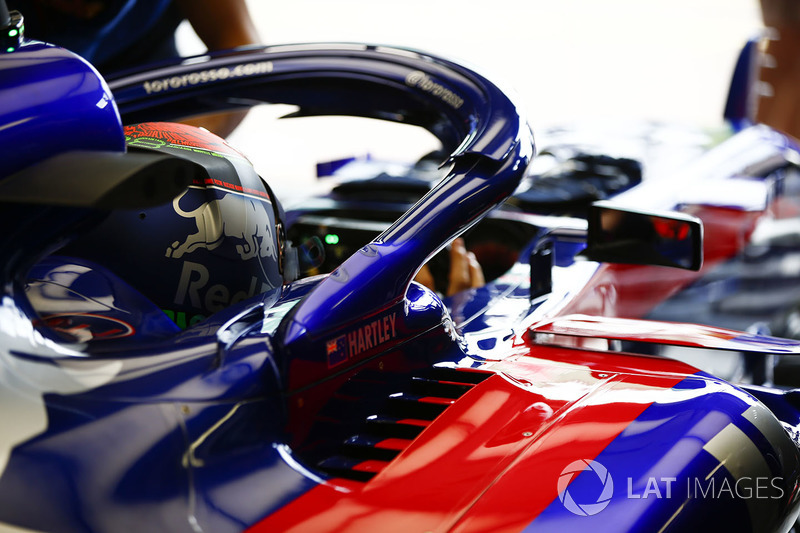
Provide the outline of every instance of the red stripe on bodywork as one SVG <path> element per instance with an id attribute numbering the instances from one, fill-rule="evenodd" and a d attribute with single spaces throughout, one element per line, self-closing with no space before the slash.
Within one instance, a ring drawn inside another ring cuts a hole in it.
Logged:
<path id="1" fill-rule="evenodd" d="M 455 400 L 445 398 L 435 397 L 422 397 L 417 400 L 420 402 L 432 404 L 444 405 L 448 405 L 452 404 Z"/>
<path id="2" fill-rule="evenodd" d="M 376 460 L 368 460 L 360 463 L 353 467 L 354 470 L 364 472 L 378 472 L 384 468 L 388 463 L 384 461 Z"/>
<path id="3" fill-rule="evenodd" d="M 389 438 L 381 441 L 374 445 L 376 448 L 398 450 L 403 450 L 409 445 L 411 441 L 407 439 L 393 438 Z"/>
<path id="4" fill-rule="evenodd" d="M 613 354 L 598 354 L 548 347 L 525 347 L 521 354 L 485 367 L 498 373 L 470 390 L 427 427 L 414 441 L 370 481 L 362 485 L 347 483 L 345 488 L 336 481 L 315 488 L 257 524 L 251 531 L 446 531 L 452 529 L 521 530 L 557 497 L 557 478 L 565 466 L 577 459 L 593 459 L 652 403 L 655 391 L 664 392 L 695 371 L 691 366 L 669 360 Z"/>

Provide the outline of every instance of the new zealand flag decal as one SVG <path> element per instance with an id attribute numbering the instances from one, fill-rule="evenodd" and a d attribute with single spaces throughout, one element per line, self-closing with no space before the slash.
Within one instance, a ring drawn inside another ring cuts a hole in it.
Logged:
<path id="1" fill-rule="evenodd" d="M 348 357 L 346 338 L 347 336 L 343 335 L 334 339 L 327 341 L 326 347 L 328 366 L 330 368 L 340 364 L 346 361 Z"/>

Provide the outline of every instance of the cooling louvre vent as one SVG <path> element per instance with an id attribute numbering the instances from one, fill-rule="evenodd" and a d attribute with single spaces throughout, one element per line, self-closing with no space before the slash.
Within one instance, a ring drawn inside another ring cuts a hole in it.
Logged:
<path id="1" fill-rule="evenodd" d="M 434 420 L 449 406 L 473 387 L 494 374 L 487 372 L 446 367 L 435 367 L 412 377 L 400 391 L 389 395 L 379 411 L 367 417 L 358 432 L 345 440 L 334 455 L 318 462 L 318 469 L 331 476 L 365 482 L 370 480 L 398 455 Z"/>

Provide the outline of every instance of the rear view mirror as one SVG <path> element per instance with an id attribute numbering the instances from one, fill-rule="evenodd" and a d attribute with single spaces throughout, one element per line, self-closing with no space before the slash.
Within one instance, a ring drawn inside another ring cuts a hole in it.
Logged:
<path id="1" fill-rule="evenodd" d="M 702 265 L 702 222 L 697 218 L 680 212 L 652 212 L 640 211 L 615 206 L 608 202 L 595 202 L 590 209 L 588 225 L 587 248 L 580 254 L 590 260 L 614 263 L 667 266 L 697 271 Z"/>

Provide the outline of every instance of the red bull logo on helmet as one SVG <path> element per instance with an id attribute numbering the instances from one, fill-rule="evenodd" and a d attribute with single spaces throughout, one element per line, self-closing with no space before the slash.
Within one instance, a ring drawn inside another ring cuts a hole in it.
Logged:
<path id="1" fill-rule="evenodd" d="M 248 288 L 244 290 L 233 291 L 227 286 L 223 284 L 212 284 L 209 271 L 204 265 L 185 260 L 182 266 L 180 279 L 178 284 L 174 303 L 179 306 L 191 305 L 192 307 L 210 312 L 220 311 L 230 305 L 267 291 L 272 288 L 268 285 L 254 276 L 250 278 Z"/>
<path id="2" fill-rule="evenodd" d="M 230 244 L 242 260 L 271 257 L 274 261 L 278 259 L 276 244 L 272 229 L 272 223 L 262 201 L 234 193 L 229 193 L 220 198 L 211 200 L 190 211 L 182 209 L 180 203 L 187 191 L 173 200 L 174 211 L 182 217 L 194 220 L 197 230 L 181 241 L 175 241 L 166 251 L 166 256 L 178 259 L 201 248 L 211 251 L 220 247 L 223 243 Z"/>
<path id="3" fill-rule="evenodd" d="M 171 202 L 143 210 L 120 210 L 112 212 L 83 238 L 64 248 L 66 255 L 93 260 L 115 272 L 162 310 L 181 328 L 190 326 L 210 315 L 240 301 L 255 297 L 278 298 L 284 282 L 282 267 L 282 236 L 278 232 L 280 205 L 246 157 L 228 145 L 225 140 L 203 129 L 172 123 L 145 123 L 124 128 L 129 149 L 163 152 L 195 163 L 204 172 L 198 172 L 193 184 Z"/>
<path id="4" fill-rule="evenodd" d="M 273 287 L 265 281 L 271 279 L 265 267 L 278 261 L 278 253 L 273 224 L 268 210 L 272 208 L 266 200 L 218 187 L 197 188 L 193 187 L 174 199 L 172 208 L 180 217 L 192 220 L 194 231 L 172 242 L 164 251 L 167 258 L 182 260 L 181 272 L 175 293 L 174 304 L 180 307 L 188 306 L 209 313 L 219 311 L 234 303 L 267 291 Z M 221 283 L 215 283 L 213 272 L 204 264 L 217 256 L 234 262 L 252 262 L 252 267 L 247 270 L 249 275 L 232 277 Z M 199 192 L 205 200 L 193 208 L 185 207 L 182 202 L 191 191 Z M 209 190 L 216 190 L 209 196 Z"/>

